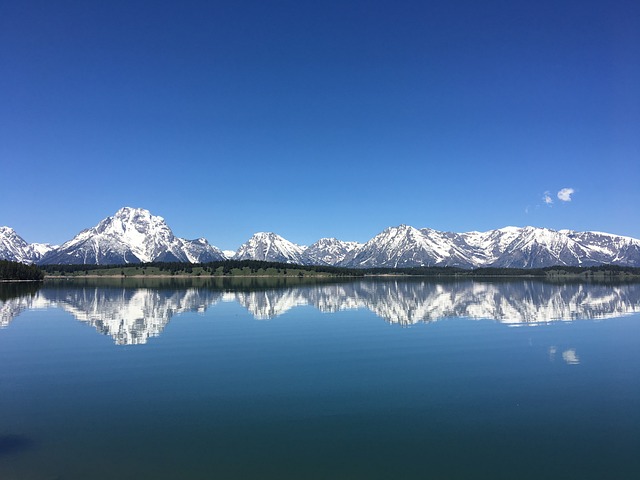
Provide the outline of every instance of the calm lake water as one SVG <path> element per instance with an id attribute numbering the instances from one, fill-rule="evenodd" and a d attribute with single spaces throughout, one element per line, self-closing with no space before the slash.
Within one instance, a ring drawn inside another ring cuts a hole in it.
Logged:
<path id="1" fill-rule="evenodd" d="M 636 479 L 640 473 L 640 284 L 449 281 L 360 281 L 316 284 L 249 279 L 239 282 L 106 281 L 46 283 L 39 289 L 34 285 L 0 285 L 0 478 L 4 480 L 148 479 Z"/>

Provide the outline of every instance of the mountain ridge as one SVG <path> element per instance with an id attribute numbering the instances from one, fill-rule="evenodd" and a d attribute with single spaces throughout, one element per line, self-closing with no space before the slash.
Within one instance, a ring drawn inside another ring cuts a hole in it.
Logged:
<path id="1" fill-rule="evenodd" d="M 155 261 L 202 263 L 232 258 L 236 260 L 260 260 L 305 265 L 319 265 L 355 268 L 448 267 L 470 268 L 541 268 L 551 266 L 593 266 L 605 264 L 640 267 L 640 240 L 631 237 L 596 231 L 555 230 L 542 227 L 505 227 L 484 232 L 475 231 L 460 233 L 440 231 L 428 228 L 419 229 L 405 224 L 387 228 L 365 243 L 348 242 L 332 238 L 323 238 L 309 246 L 298 245 L 272 232 L 257 232 L 234 252 L 223 252 L 203 238 L 188 240 L 175 236 L 162 217 L 153 215 L 146 209 L 123 207 L 113 215 L 102 220 L 96 226 L 83 230 L 70 240 L 59 246 L 26 242 L 11 227 L 0 227 L 0 259 L 40 264 L 88 264 L 101 265 L 135 263 Z"/>

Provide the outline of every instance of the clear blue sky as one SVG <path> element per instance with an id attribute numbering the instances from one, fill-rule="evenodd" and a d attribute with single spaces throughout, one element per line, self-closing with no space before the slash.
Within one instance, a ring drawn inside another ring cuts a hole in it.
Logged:
<path id="1" fill-rule="evenodd" d="M 164 217 L 177 235 L 188 238 L 204 236 L 220 248 L 235 249 L 255 231 L 274 231 L 297 243 L 308 244 L 325 235 L 364 242 L 383 229 L 400 223 L 451 231 L 485 230 L 509 225 L 596 230 L 640 237 L 640 3 L 636 1 L 298 1 L 107 1 L 22 1 L 4 2 L 0 11 L 0 225 L 11 226 L 28 241 L 61 243 L 124 206 L 143 207 Z M 566 187 L 575 192 L 560 199 L 557 193 Z"/>

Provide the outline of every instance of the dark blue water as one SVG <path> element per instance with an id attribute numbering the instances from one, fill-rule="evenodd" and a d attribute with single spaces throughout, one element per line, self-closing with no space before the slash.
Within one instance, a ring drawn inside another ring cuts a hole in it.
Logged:
<path id="1" fill-rule="evenodd" d="M 255 289 L 178 288 L 95 285 L 44 286 L 39 291 L 0 300 L 0 456 L 0 479 L 172 479 L 247 478 L 374 479 L 378 478 L 491 479 L 634 479 L 640 474 L 640 306 L 640 285 L 555 285 L 530 282 L 506 283 L 359 282 L 348 284 Z"/>

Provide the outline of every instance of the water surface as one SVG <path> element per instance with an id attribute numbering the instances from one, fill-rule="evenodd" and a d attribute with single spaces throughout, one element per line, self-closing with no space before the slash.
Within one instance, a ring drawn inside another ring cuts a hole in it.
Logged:
<path id="1" fill-rule="evenodd" d="M 555 284 L 533 281 L 498 282 L 368 281 L 312 284 L 293 282 L 200 282 L 177 284 L 155 280 L 145 282 L 63 282 L 24 292 L 0 290 L 0 437 L 0 479 L 278 478 L 581 478 L 635 478 L 640 468 L 637 452 L 640 445 L 640 284 Z"/>

